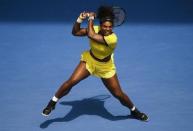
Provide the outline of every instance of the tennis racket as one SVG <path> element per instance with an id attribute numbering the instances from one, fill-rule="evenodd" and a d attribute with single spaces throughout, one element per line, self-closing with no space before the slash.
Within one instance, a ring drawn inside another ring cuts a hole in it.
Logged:
<path id="1" fill-rule="evenodd" d="M 125 22 L 126 18 L 126 11 L 122 8 L 117 6 L 113 6 L 112 9 L 115 17 L 114 20 L 114 26 L 116 27 L 121 25 Z"/>

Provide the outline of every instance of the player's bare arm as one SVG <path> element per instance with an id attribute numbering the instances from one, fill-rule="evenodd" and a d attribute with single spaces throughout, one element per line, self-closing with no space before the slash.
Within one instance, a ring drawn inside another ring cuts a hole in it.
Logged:
<path id="1" fill-rule="evenodd" d="M 83 21 L 84 20 L 87 18 L 87 13 L 86 12 L 82 12 L 82 14 L 81 12 L 77 20 L 74 24 L 73 26 L 72 33 L 74 36 L 87 36 L 87 29 L 85 28 L 81 28 L 81 24 Z"/>
<path id="2" fill-rule="evenodd" d="M 106 44 L 105 40 L 104 39 L 103 35 L 96 33 L 95 34 L 94 27 L 93 28 L 94 24 L 95 13 L 91 12 L 89 14 L 88 31 L 88 36 L 89 38 L 94 40 L 102 44 Z"/>

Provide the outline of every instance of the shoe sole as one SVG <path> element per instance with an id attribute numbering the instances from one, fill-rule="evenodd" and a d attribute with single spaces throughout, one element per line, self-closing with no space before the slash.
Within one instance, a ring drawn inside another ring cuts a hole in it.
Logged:
<path id="1" fill-rule="evenodd" d="M 140 120 L 144 122 L 149 122 L 149 118 L 146 120 Z"/>
<path id="2" fill-rule="evenodd" d="M 41 113 L 43 116 L 47 117 L 50 116 L 43 113 Z"/>

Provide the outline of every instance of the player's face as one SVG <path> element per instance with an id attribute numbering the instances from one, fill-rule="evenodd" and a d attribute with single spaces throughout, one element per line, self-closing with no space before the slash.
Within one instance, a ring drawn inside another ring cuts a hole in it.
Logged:
<path id="1" fill-rule="evenodd" d="M 101 29 L 101 31 L 102 35 L 106 36 L 111 34 L 112 32 L 113 25 L 110 21 L 106 21 L 104 22 L 100 25 Z"/>

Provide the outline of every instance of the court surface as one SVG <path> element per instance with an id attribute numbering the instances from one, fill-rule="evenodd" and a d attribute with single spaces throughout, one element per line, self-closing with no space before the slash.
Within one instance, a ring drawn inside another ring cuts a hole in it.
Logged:
<path id="1" fill-rule="evenodd" d="M 115 51 L 115 62 L 117 67 L 117 71 L 122 88 L 140 110 L 146 112 L 150 118 L 150 122 L 142 122 L 131 118 L 127 116 L 130 112 L 127 108 L 122 106 L 107 90 L 103 85 L 100 79 L 94 77 L 90 77 L 76 85 L 67 96 L 62 98 L 52 113 L 48 118 L 41 115 L 42 110 L 58 88 L 69 77 L 80 60 L 80 53 L 89 48 L 87 37 L 78 38 L 71 35 L 72 24 L 37 23 L 0 23 L 0 93 L 1 97 L 0 101 L 1 105 L 0 116 L 0 131 L 39 131 L 43 130 L 48 131 L 124 131 L 191 131 L 193 127 L 192 123 L 193 117 L 193 80 L 193 24 L 128 24 L 114 29 L 119 39 L 118 45 Z"/>

